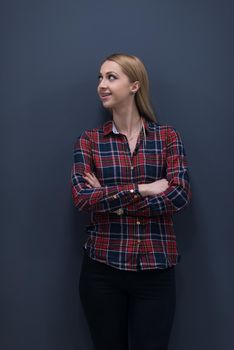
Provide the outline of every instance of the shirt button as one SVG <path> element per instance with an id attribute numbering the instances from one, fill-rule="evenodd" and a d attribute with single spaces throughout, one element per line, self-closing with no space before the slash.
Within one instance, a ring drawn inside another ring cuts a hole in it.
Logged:
<path id="1" fill-rule="evenodd" d="M 133 193 L 134 191 L 134 189 L 131 189 L 130 192 Z"/>
<path id="2" fill-rule="evenodd" d="M 140 221 L 135 222 L 137 223 L 138 226 L 140 223 Z"/>
<path id="3" fill-rule="evenodd" d="M 135 169 L 134 168 L 134 166 L 131 166 L 131 170 Z"/>
<path id="4" fill-rule="evenodd" d="M 117 215 L 122 215 L 124 212 L 123 208 L 119 208 L 116 212 Z"/>
<path id="5" fill-rule="evenodd" d="M 113 197 L 113 199 L 117 199 L 117 195 L 113 195 L 112 199 Z"/>

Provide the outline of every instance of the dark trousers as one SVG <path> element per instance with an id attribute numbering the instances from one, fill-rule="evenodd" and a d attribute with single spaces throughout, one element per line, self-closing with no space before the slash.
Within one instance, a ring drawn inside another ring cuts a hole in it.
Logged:
<path id="1" fill-rule="evenodd" d="M 168 346 L 171 329 L 173 321 L 176 300 L 175 267 L 170 267 L 166 269 L 158 269 L 138 271 L 123 271 L 91 259 L 84 253 L 79 282 L 79 290 L 80 298 L 95 350 L 166 350 Z"/>

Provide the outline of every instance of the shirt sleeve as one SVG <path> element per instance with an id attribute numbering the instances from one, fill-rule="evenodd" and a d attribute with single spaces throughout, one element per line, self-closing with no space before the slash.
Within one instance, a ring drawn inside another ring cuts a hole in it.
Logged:
<path id="1" fill-rule="evenodd" d="M 189 175 L 188 164 L 185 151 L 184 146 L 179 133 L 172 127 L 168 127 L 167 147 L 166 168 L 166 179 L 168 180 L 169 186 L 165 191 L 157 195 L 144 197 L 139 201 L 135 203 L 130 203 L 125 209 L 125 214 L 132 216 L 152 216 L 164 214 L 172 214 L 180 211 L 188 205 L 192 196 Z"/>
<path id="2" fill-rule="evenodd" d="M 91 188 L 87 187 L 87 182 L 83 177 L 84 172 L 92 172 L 94 165 L 92 159 L 92 143 L 87 131 L 84 131 L 77 139 L 74 145 L 73 154 L 73 163 L 71 171 L 71 181 L 72 195 L 74 206 L 78 208 L 80 211 L 111 212 L 126 206 L 137 201 L 141 198 L 138 188 L 138 184 L 129 184 L 106 186 Z"/>

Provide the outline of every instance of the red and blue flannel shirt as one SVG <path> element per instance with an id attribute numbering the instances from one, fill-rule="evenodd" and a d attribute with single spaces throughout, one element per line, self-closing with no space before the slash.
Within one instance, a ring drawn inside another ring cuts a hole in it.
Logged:
<path id="1" fill-rule="evenodd" d="M 121 270 L 129 270 L 133 271 L 159 268 L 163 269 L 177 264 L 181 256 L 178 252 L 173 224 L 172 215 L 186 207 L 191 199 L 191 193 L 187 161 L 184 147 L 179 133 L 173 127 L 156 123 L 143 118 L 144 126 L 140 132 L 134 152 L 131 155 L 127 137 L 117 131 L 113 120 L 109 120 L 101 126 L 81 132 L 74 143 L 74 159 L 71 172 L 71 181 L 73 202 L 79 211 L 86 211 L 91 213 L 90 225 L 86 225 L 87 238 L 83 246 L 84 251 L 90 258 L 106 264 Z M 149 183 L 166 177 L 170 186 L 165 191 L 153 196 L 142 197 L 138 189 L 138 184 Z M 84 172 L 93 172 L 101 184 L 99 188 L 89 188 L 86 181 L 83 177 Z"/>

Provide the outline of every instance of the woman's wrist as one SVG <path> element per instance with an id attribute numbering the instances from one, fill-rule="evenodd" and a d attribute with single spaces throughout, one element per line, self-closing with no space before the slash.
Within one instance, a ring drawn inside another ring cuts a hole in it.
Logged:
<path id="1" fill-rule="evenodd" d="M 147 184 L 139 184 L 138 187 L 138 189 L 141 195 L 144 197 L 149 195 L 148 186 Z"/>

